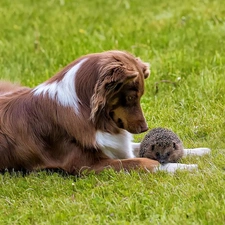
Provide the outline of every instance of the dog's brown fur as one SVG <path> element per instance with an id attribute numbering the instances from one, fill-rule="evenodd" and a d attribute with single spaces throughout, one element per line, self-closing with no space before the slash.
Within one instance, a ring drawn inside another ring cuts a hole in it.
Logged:
<path id="1" fill-rule="evenodd" d="M 144 80 L 150 74 L 147 65 L 140 60 L 128 53 L 119 51 L 108 51 L 84 56 L 71 63 L 54 76 L 44 83 L 33 89 L 10 84 L 3 88 L 5 83 L 0 83 L 0 171 L 6 168 L 18 170 L 22 169 L 29 170 L 52 168 L 62 169 L 71 174 L 77 174 L 86 169 L 99 172 L 108 167 L 112 168 L 117 171 L 123 169 L 127 170 L 139 168 L 154 171 L 158 165 L 157 161 L 144 158 L 128 158 L 133 155 L 126 149 L 117 149 L 112 146 L 113 141 L 109 141 L 110 148 L 104 144 L 108 136 L 113 139 L 121 136 L 123 141 L 127 141 L 127 131 L 131 133 L 139 133 L 147 130 L 147 125 L 140 106 L 140 99 L 144 92 Z M 77 93 L 70 93 L 74 87 Z M 76 74 L 71 71 L 76 68 Z M 109 156 L 114 153 L 114 157 Z"/>
<path id="2" fill-rule="evenodd" d="M 3 95 L 7 93 L 15 91 L 20 89 L 22 87 L 18 84 L 16 84 L 6 81 L 1 81 L 0 84 L 0 95 Z"/>

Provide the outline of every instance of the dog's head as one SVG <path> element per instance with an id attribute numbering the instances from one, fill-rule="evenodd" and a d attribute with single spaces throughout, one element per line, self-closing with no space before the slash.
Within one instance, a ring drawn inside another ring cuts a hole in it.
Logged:
<path id="1" fill-rule="evenodd" d="M 112 126 L 119 128 L 124 129 L 132 133 L 140 133 L 145 131 L 148 129 L 140 104 L 140 99 L 144 92 L 144 79 L 148 77 L 150 73 L 149 67 L 147 63 L 144 63 L 139 59 L 128 53 L 119 51 L 110 51 L 100 54 L 99 69 L 98 73 L 99 75 L 91 101 L 91 118 L 94 123 L 97 124 L 105 118 L 115 125 Z"/>

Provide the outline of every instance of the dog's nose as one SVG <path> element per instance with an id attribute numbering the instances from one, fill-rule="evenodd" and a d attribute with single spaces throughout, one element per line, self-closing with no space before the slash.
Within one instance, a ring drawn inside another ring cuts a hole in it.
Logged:
<path id="1" fill-rule="evenodd" d="M 145 125 L 143 125 L 142 124 L 140 133 L 144 132 L 148 130 L 148 127 L 146 123 Z"/>
<path id="2" fill-rule="evenodd" d="M 128 124 L 128 128 L 127 129 L 130 133 L 137 134 L 142 133 L 148 130 L 148 128 L 147 123 L 146 123 L 142 121 L 140 122 L 139 120 L 138 122 L 134 121 L 136 122 L 132 124 Z"/>

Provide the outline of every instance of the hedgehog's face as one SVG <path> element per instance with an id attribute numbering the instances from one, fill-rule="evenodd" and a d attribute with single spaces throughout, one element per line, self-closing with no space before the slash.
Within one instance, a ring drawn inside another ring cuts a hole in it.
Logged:
<path id="1" fill-rule="evenodd" d="M 142 156 L 143 157 L 144 157 L 156 160 L 160 163 L 162 164 L 171 163 L 177 162 L 183 155 L 183 148 L 182 148 L 175 143 L 174 142 L 166 146 L 164 146 L 159 143 L 152 145 L 151 144 L 147 150 L 146 150 Z"/>

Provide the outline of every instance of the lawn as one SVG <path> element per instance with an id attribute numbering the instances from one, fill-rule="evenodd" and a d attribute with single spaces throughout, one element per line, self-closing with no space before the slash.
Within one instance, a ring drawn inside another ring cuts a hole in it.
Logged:
<path id="1" fill-rule="evenodd" d="M 211 154 L 200 157 L 189 157 L 182 159 L 182 163 L 197 163 L 200 169 L 192 172 L 182 171 L 172 174 L 161 172 L 154 174 L 133 171 L 130 173 L 106 171 L 98 175 L 91 174 L 80 178 L 53 173 L 41 172 L 23 176 L 19 174 L 0 174 L 0 224 L 19 224 L 23 225 L 30 224 L 44 225 L 53 224 L 166 224 L 225 224 L 225 218 L 225 28 L 225 7 L 224 0 L 185 0 L 181 1 L 133 0 L 73 0 L 0 0 L 0 78 L 14 81 L 33 87 L 49 78 L 71 61 L 84 54 L 112 49 L 126 50 L 152 64 L 152 74 L 146 82 L 146 89 L 141 103 L 150 129 L 161 126 L 169 128 L 178 134 L 187 148 L 198 147 L 208 147 L 212 150 Z M 139 134 L 134 137 L 136 141 L 141 141 L 145 134 Z"/>

